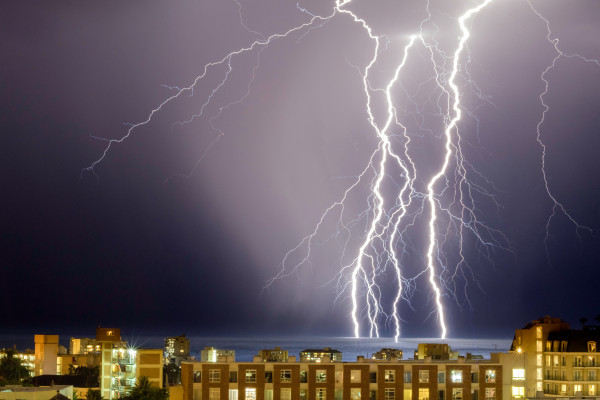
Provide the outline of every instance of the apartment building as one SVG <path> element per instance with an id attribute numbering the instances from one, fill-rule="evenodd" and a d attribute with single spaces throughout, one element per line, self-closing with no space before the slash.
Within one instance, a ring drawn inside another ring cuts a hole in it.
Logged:
<path id="1" fill-rule="evenodd" d="M 165 344 L 164 357 L 166 362 L 173 363 L 180 365 L 181 361 L 188 358 L 190 354 L 190 342 L 188 338 L 187 339 L 184 333 L 182 336 L 169 337 L 165 339 Z"/>
<path id="2" fill-rule="evenodd" d="M 236 362 L 232 361 L 212 363 L 187 361 L 182 363 L 183 400 L 297 400 L 355 400 L 359 399 L 382 400 L 503 400 L 503 368 L 498 354 L 494 354 L 490 360 L 468 360 L 464 357 L 454 360 L 433 360 L 430 356 L 422 360 L 377 360 L 360 357 L 355 362 L 309 361 L 296 362 L 296 357 L 289 357 L 287 362 L 265 362 L 260 355 L 255 357 L 253 362 Z"/>
<path id="3" fill-rule="evenodd" d="M 136 349 L 128 346 L 126 341 L 121 340 L 120 330 L 113 328 L 102 328 L 98 327 L 96 331 L 96 339 L 101 347 L 100 388 L 103 398 L 107 400 L 118 399 L 128 394 L 141 376 L 147 376 L 154 387 L 163 387 L 163 349 Z"/>
<path id="4" fill-rule="evenodd" d="M 573 397 L 577 398 L 590 397 L 599 397 L 600 381 L 600 359 L 597 350 L 600 343 L 600 326 L 590 326 L 583 325 L 581 330 L 570 329 L 567 323 L 557 318 L 545 317 L 534 321 L 521 329 L 517 329 L 511 350 L 523 367 L 524 397 L 532 398 L 537 397 Z"/>

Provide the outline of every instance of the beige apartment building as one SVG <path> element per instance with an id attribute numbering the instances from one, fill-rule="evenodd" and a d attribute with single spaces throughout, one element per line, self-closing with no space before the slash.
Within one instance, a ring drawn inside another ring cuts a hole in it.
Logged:
<path id="1" fill-rule="evenodd" d="M 124 396 L 135 386 L 137 379 L 143 376 L 147 376 L 154 387 L 163 387 L 163 349 L 135 349 L 128 346 L 126 342 L 121 340 L 120 329 L 99 327 L 96 331 L 96 339 L 101 348 L 100 386 L 102 397 L 107 400 L 117 399 Z"/>
<path id="2" fill-rule="evenodd" d="M 583 326 L 581 330 L 570 329 L 568 324 L 558 318 L 545 317 L 534 321 L 521 329 L 517 329 L 510 352 L 523 367 L 524 396 L 528 398 L 540 397 L 581 398 L 585 397 L 594 398 L 600 397 L 600 358 L 597 352 L 600 344 L 600 326 Z"/>

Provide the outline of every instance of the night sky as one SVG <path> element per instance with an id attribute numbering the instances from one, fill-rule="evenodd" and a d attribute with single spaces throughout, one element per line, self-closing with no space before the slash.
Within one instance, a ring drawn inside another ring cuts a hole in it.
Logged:
<path id="1" fill-rule="evenodd" d="M 263 289 L 266 282 L 280 271 L 284 256 L 314 230 L 322 214 L 365 167 L 379 142 L 367 119 L 361 74 L 373 55 L 373 42 L 349 16 L 340 14 L 231 59 L 209 69 L 195 87 L 156 112 L 148 124 L 134 129 L 126 141 L 115 143 L 93 172 L 83 170 L 103 155 L 109 139 L 123 138 L 132 123 L 145 122 L 152 110 L 204 72 L 206 64 L 222 60 L 228 53 L 310 21 L 311 15 L 331 16 L 333 1 L 304 0 L 298 9 L 295 0 L 59 1 L 4 1 L 0 7 L 0 117 L 3 182 L 0 199 L 1 253 L 0 303 L 2 307 L 1 334 L 91 332 L 99 324 L 143 333 L 246 335 L 353 335 L 348 294 L 336 288 L 338 269 L 357 255 L 355 246 L 343 255 L 344 238 L 335 236 L 335 223 L 330 218 L 315 242 L 314 257 L 292 274 Z M 545 229 L 554 204 L 546 192 L 541 171 L 542 149 L 535 137 L 543 109 L 539 97 L 545 87 L 541 75 L 557 54 L 546 38 L 546 26 L 524 0 L 496 0 L 473 20 L 469 64 L 463 63 L 473 83 L 460 76 L 466 119 L 460 126 L 466 160 L 473 166 L 475 182 L 495 197 L 477 196 L 479 218 L 506 238 L 501 248 L 485 248 L 470 237 L 463 244 L 470 269 L 460 268 L 443 292 L 450 337 L 506 337 L 529 321 L 545 315 L 559 316 L 576 326 L 578 318 L 599 315 L 598 297 L 600 244 L 600 64 L 563 56 L 546 75 L 550 85 L 544 102 L 550 107 L 540 133 L 546 148 L 546 174 L 553 195 L 583 228 L 579 229 L 559 210 Z M 425 48 L 416 49 L 395 93 L 399 118 L 406 122 L 419 167 L 428 172 L 439 158 L 440 117 L 432 111 Z M 410 35 L 425 17 L 424 1 L 354 0 L 350 7 L 390 42 L 373 71 L 372 88 L 383 88 Z M 548 20 L 563 53 L 600 60 L 600 1 L 533 0 L 534 5 Z M 423 276 L 416 279 L 411 304 L 401 303 L 402 334 L 410 338 L 439 336 L 430 290 Z M 431 2 L 439 43 L 451 58 L 458 15 L 477 2 Z M 366 229 L 368 198 L 364 191 L 349 199 L 346 223 L 357 218 L 355 238 Z M 410 235 L 407 275 L 415 276 L 423 261 L 424 232 L 414 229 Z M 382 119 L 383 102 L 374 102 Z M 448 262 L 457 258 L 448 245 Z M 383 336 L 392 335 L 388 324 Z"/>

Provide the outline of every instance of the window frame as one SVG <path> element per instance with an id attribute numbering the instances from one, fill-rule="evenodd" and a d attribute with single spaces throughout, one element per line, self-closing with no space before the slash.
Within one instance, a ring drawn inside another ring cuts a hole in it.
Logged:
<path id="1" fill-rule="evenodd" d="M 248 369 L 246 370 L 245 371 L 245 383 L 256 383 L 257 381 L 257 370 L 255 369 Z"/>
<path id="2" fill-rule="evenodd" d="M 221 369 L 209 369 L 209 383 L 216 383 L 220 382 Z"/>

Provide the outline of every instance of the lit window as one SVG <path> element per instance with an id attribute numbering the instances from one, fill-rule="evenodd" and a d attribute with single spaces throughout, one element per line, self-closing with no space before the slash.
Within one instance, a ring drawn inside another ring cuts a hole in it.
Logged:
<path id="1" fill-rule="evenodd" d="M 245 376 L 246 380 L 245 378 L 246 383 L 255 383 L 256 381 L 256 370 L 246 370 Z"/>
<path id="2" fill-rule="evenodd" d="M 538 352 L 542 352 L 543 350 L 543 345 L 541 340 L 537 340 L 536 345 L 536 351 Z"/>
<path id="3" fill-rule="evenodd" d="M 539 368 L 540 367 L 543 365 L 543 355 L 541 354 L 537 354 L 536 357 L 536 364 Z"/>
<path id="4" fill-rule="evenodd" d="M 559 357 L 558 355 L 554 355 L 553 360 L 554 362 L 553 363 L 554 367 L 558 367 L 559 365 Z"/>
<path id="5" fill-rule="evenodd" d="M 256 388 L 246 388 L 245 391 L 245 400 L 255 400 L 257 399 L 256 394 Z"/>
<path id="6" fill-rule="evenodd" d="M 292 373 L 291 375 L 291 370 L 281 370 L 280 381 L 282 383 L 287 383 L 291 382 L 292 378 L 291 379 Z"/>
<path id="7" fill-rule="evenodd" d="M 539 392 L 543 391 L 543 386 L 541 380 L 540 382 L 536 382 L 536 391 Z"/>
<path id="8" fill-rule="evenodd" d="M 359 370 L 351 370 L 350 373 L 350 379 L 351 383 L 360 383 L 361 381 L 361 371 Z"/>
<path id="9" fill-rule="evenodd" d="M 384 396 L 384 400 L 395 400 L 395 389 L 393 388 L 385 388 Z"/>
<path id="10" fill-rule="evenodd" d="M 558 351 L 559 347 L 559 343 L 558 341 L 554 341 L 553 344 L 553 351 L 556 352 Z"/>
<path id="11" fill-rule="evenodd" d="M 537 339 L 541 339 L 542 337 L 542 327 L 540 326 L 539 325 L 536 329 L 536 337 Z"/>
<path id="12" fill-rule="evenodd" d="M 209 382 L 219 382 L 220 380 L 220 370 L 218 369 L 210 369 L 209 372 Z"/>
<path id="13" fill-rule="evenodd" d="M 361 389 L 359 388 L 351 388 L 350 391 L 350 399 L 353 400 L 360 400 L 361 398 Z"/>
<path id="14" fill-rule="evenodd" d="M 589 341 L 588 344 L 588 352 L 596 352 L 596 342 L 594 341 Z"/>
<path id="15" fill-rule="evenodd" d="M 327 382 L 327 371 L 325 370 L 316 370 L 316 382 L 319 383 L 323 383 Z"/>
<path id="16" fill-rule="evenodd" d="M 220 398 L 220 388 L 209 388 L 209 400 L 219 400 Z"/>
<path id="17" fill-rule="evenodd" d="M 588 395 L 593 396 L 597 395 L 596 394 L 596 386 L 595 384 L 592 384 L 588 385 Z"/>
<path id="18" fill-rule="evenodd" d="M 485 400 L 496 400 L 496 389 L 494 388 L 486 388 L 485 391 Z"/>
<path id="19" fill-rule="evenodd" d="M 419 373 L 419 383 L 429 383 L 429 371 L 427 370 L 420 370 Z"/>
<path id="20" fill-rule="evenodd" d="M 525 370 L 523 369 L 513 369 L 513 380 L 524 380 L 525 378 Z"/>
<path id="21" fill-rule="evenodd" d="M 580 384 L 575 384 L 574 387 L 574 391 L 575 393 L 580 392 L 582 392 L 582 385 Z"/>
<path id="22" fill-rule="evenodd" d="M 463 375 L 461 370 L 451 370 L 451 382 L 454 383 L 462 383 L 463 381 Z"/>
<path id="23" fill-rule="evenodd" d="M 427 388 L 419 388 L 418 396 L 418 400 L 429 400 L 429 389 Z"/>
<path id="24" fill-rule="evenodd" d="M 485 382 L 488 383 L 495 383 L 496 381 L 496 370 L 490 369 L 492 370 L 486 370 L 485 378 Z"/>
<path id="25" fill-rule="evenodd" d="M 512 389 L 512 394 L 513 398 L 521 398 L 525 396 L 525 388 L 523 387 L 517 386 L 513 386 Z"/>
<path id="26" fill-rule="evenodd" d="M 546 355 L 546 366 L 551 366 L 551 357 L 550 355 Z"/>
<path id="27" fill-rule="evenodd" d="M 536 371 L 536 378 L 537 380 L 541 380 L 543 379 L 543 375 L 542 368 L 537 368 Z"/>
<path id="28" fill-rule="evenodd" d="M 280 397 L 281 400 L 291 400 L 291 388 L 281 388 Z"/>
<path id="29" fill-rule="evenodd" d="M 326 389 L 324 388 L 317 388 L 316 391 L 316 399 L 319 400 L 326 400 Z"/>
<path id="30" fill-rule="evenodd" d="M 385 370 L 385 382 L 395 382 L 395 370 Z"/>
<path id="31" fill-rule="evenodd" d="M 452 400 L 462 400 L 463 398 L 463 393 L 462 388 L 453 388 L 452 391 Z"/>

